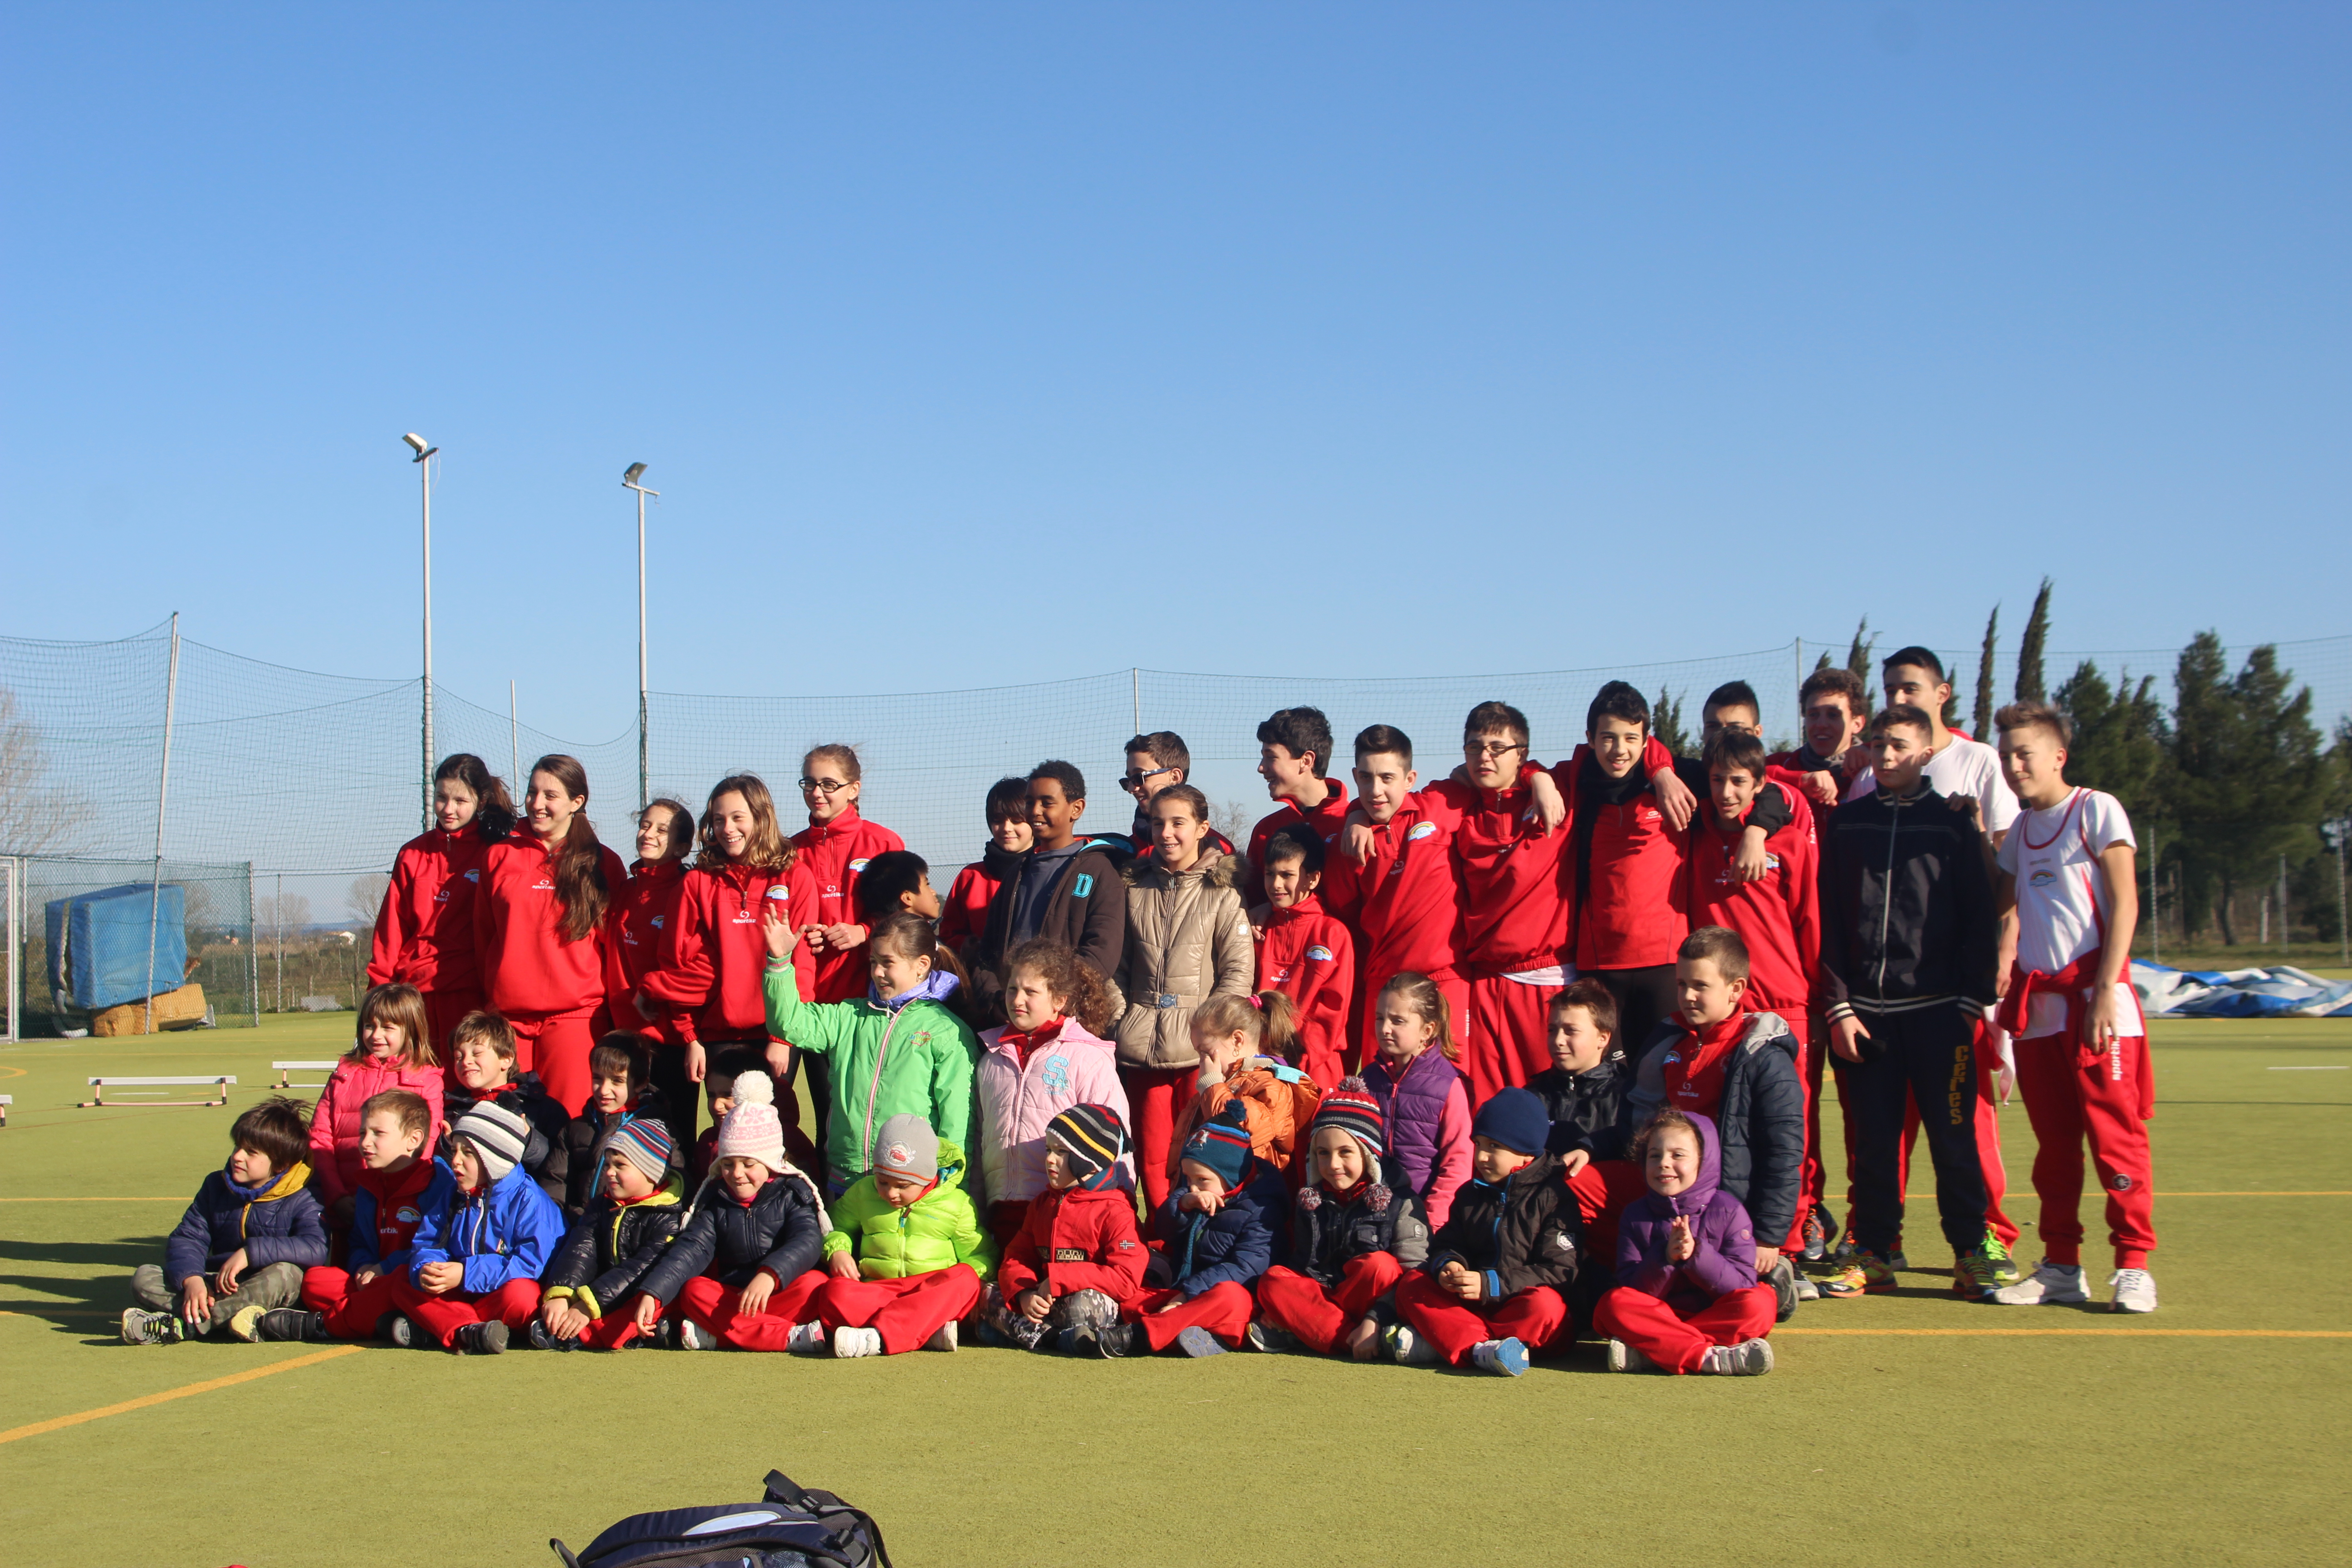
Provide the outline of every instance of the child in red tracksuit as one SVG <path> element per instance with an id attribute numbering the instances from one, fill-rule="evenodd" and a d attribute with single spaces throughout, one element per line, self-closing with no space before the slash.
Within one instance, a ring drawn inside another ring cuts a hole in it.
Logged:
<path id="1" fill-rule="evenodd" d="M 434 1047 L 425 999 L 413 986 L 393 984 L 374 987 L 363 996 L 358 1012 L 356 1044 L 337 1063 L 320 1094 L 310 1121 L 309 1162 L 315 1174 L 313 1191 L 325 1207 L 331 1232 L 346 1233 L 353 1224 L 354 1194 L 364 1163 L 361 1149 L 364 1108 L 385 1090 L 406 1089 L 425 1099 L 435 1131 L 444 1123 L 445 1075 Z"/>
<path id="2" fill-rule="evenodd" d="M 650 802 L 639 814 L 635 841 L 637 855 L 625 884 L 614 891 L 606 946 L 607 997 L 613 1029 L 635 1031 L 646 1043 L 649 1076 L 670 1109 L 669 1130 L 683 1148 L 695 1137 L 695 1081 L 685 1058 L 690 1021 L 681 1009 L 654 1009 L 658 1016 L 649 1018 L 635 1005 L 646 977 L 661 964 L 675 926 L 685 881 L 687 859 L 695 847 L 695 817 L 683 803 L 667 797 Z"/>
<path id="3" fill-rule="evenodd" d="M 1097 1331 L 1089 1345 L 1082 1330 L 1077 1349 L 1108 1358 L 1160 1352 L 1173 1345 L 1197 1359 L 1241 1346 L 1255 1306 L 1250 1289 L 1270 1263 L 1287 1191 L 1278 1173 L 1262 1167 L 1251 1153 L 1249 1135 L 1240 1105 L 1234 1104 L 1193 1132 L 1180 1165 L 1184 1185 L 1171 1192 L 1154 1217 L 1172 1284 L 1146 1290 L 1121 1305 L 1120 1322 Z"/>
<path id="4" fill-rule="evenodd" d="M 1594 1326 L 1606 1336 L 1609 1370 L 1749 1375 L 1770 1372 L 1774 1359 L 1766 1337 L 1777 1312 L 1773 1287 L 1757 1280 L 1752 1262 L 1757 1238 L 1744 1206 L 1717 1184 L 1719 1149 L 1714 1121 L 1669 1107 L 1661 1110 L 1636 1137 L 1636 1152 L 1650 1191 L 1621 1218 L 1616 1270 L 1619 1286 L 1600 1299 Z"/>
<path id="5" fill-rule="evenodd" d="M 1542 1099 L 1528 1089 L 1504 1089 L 1480 1108 L 1474 1124 L 1475 1179 L 1457 1194 L 1447 1223 L 1433 1235 L 1429 1258 L 1397 1286 L 1396 1306 L 1402 1321 L 1389 1331 L 1390 1349 L 1399 1364 L 1447 1363 L 1514 1377 L 1524 1374 L 1531 1351 L 1548 1346 L 1569 1317 L 1561 1291 L 1574 1281 L 1581 1253 L 1576 1206 L 1561 1180 L 1559 1157 L 1544 1152 L 1551 1128 Z"/>
<path id="6" fill-rule="evenodd" d="M 1321 839 L 1303 831 L 1276 833 L 1265 843 L 1261 872 L 1267 902 L 1250 912 L 1256 950 L 1255 991 L 1279 991 L 1289 997 L 1298 1015 L 1293 1063 L 1325 1089 L 1335 1087 L 1347 1071 L 1346 1063 L 1351 1053 L 1348 1029 L 1356 976 L 1354 940 L 1346 924 L 1326 910 L 1318 897 L 1325 852 Z"/>
<path id="7" fill-rule="evenodd" d="M 427 1154 L 434 1126 L 433 1113 L 424 1095 L 410 1089 L 389 1089 L 371 1097 L 362 1107 L 359 1172 L 345 1268 L 321 1266 L 307 1269 L 302 1283 L 303 1309 L 279 1309 L 263 1314 L 257 1324 L 258 1338 L 272 1340 L 366 1339 L 376 1335 L 394 1310 L 393 1282 L 408 1266 L 410 1243 L 425 1213 L 448 1204 L 452 1181 L 448 1169 Z"/>
<path id="8" fill-rule="evenodd" d="M 1323 1099 L 1311 1128 L 1313 1178 L 1297 1194 L 1292 1214 L 1289 1263 L 1271 1266 L 1258 1282 L 1259 1320 L 1250 1326 L 1247 1343 L 1256 1350 L 1284 1350 L 1300 1343 L 1323 1355 L 1345 1349 L 1355 1361 L 1376 1361 L 1381 1347 L 1379 1309 L 1408 1268 L 1417 1268 L 1426 1257 L 1429 1233 L 1417 1199 L 1383 1167 L 1384 1130 L 1381 1108 L 1359 1079 L 1349 1079 Z"/>
<path id="9" fill-rule="evenodd" d="M 444 759 L 435 770 L 433 810 L 436 826 L 400 849 L 375 923 L 366 980 L 371 988 L 397 982 L 414 986 L 425 997 L 429 1038 L 436 1047 L 447 1047 L 457 1022 L 485 1005 L 475 939 L 475 906 L 488 850 L 510 834 L 517 816 L 504 784 L 478 755 L 458 752 Z"/>
<path id="10" fill-rule="evenodd" d="M 1116 1180 L 1129 1147 L 1123 1121 L 1115 1108 L 1100 1104 L 1079 1104 L 1059 1112 L 1046 1124 L 1046 1189 L 1025 1205 L 1021 1228 L 1008 1247 L 985 1302 L 988 1324 L 1022 1348 L 1075 1350 L 1081 1331 L 1091 1335 L 1117 1321 L 1119 1307 L 1140 1292 L 1150 1254 L 1138 1236 L 1132 1194 Z"/>

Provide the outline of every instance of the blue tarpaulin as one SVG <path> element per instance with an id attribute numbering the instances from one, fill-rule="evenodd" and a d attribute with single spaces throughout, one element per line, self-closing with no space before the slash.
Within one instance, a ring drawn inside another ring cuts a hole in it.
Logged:
<path id="1" fill-rule="evenodd" d="M 182 885 L 166 883 L 158 891 L 148 884 L 129 884 L 53 900 L 45 905 L 49 984 L 60 1003 L 93 1012 L 179 987 L 186 973 L 185 893 Z M 152 900 L 154 918 L 153 983 L 148 977 Z"/>

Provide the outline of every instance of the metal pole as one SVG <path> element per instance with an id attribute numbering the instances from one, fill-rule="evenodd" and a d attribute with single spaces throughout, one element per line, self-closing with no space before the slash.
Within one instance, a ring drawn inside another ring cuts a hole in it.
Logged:
<path id="1" fill-rule="evenodd" d="M 515 681 L 509 680 L 510 731 L 510 769 L 509 779 L 510 786 L 520 781 L 519 742 L 519 723 Z"/>
<path id="2" fill-rule="evenodd" d="M 8 941 L 6 1015 L 7 1026 L 6 1039 L 12 1043 L 21 1037 L 21 984 L 20 966 L 23 940 L 22 925 L 24 862 L 22 858 L 8 858 L 8 884 L 6 917 Z"/>
<path id="3" fill-rule="evenodd" d="M 248 962 L 248 993 L 254 1026 L 257 1029 L 261 1022 L 258 996 L 258 958 L 253 918 L 255 900 L 254 872 L 251 863 L 247 861 L 248 879 L 247 919 L 246 922 L 246 946 Z"/>
<path id="4" fill-rule="evenodd" d="M 2282 956 L 2286 956 L 2292 945 L 2288 922 L 2288 889 L 2286 858 L 2282 854 L 2279 858 L 2279 874 L 2277 886 L 2280 941 Z"/>
<path id="5" fill-rule="evenodd" d="M 284 931 L 283 873 L 276 874 L 276 891 L 272 921 L 275 936 L 276 958 L 276 1012 L 282 1016 L 285 1010 L 283 1001 L 284 989 L 283 981 Z"/>
<path id="6" fill-rule="evenodd" d="M 2336 846 L 2339 869 L 2339 938 L 2341 948 L 2341 963 L 2347 967 L 2352 967 L 2352 930 L 2347 924 L 2346 838 L 2352 836 L 2352 817 L 2339 822 Z"/>
<path id="7" fill-rule="evenodd" d="M 438 447 L 426 450 L 413 460 L 420 467 L 422 488 L 423 664 L 422 687 L 422 827 L 428 831 L 434 824 L 432 778 L 435 763 L 432 611 L 431 603 L 431 526 L 430 521 L 431 459 Z"/>
<path id="8" fill-rule="evenodd" d="M 640 789 L 638 808 L 641 815 L 649 801 L 648 735 L 647 731 L 648 708 L 647 691 L 648 680 L 646 595 L 646 492 L 639 488 L 636 498 L 639 606 L 639 709 L 637 716 Z"/>
<path id="9" fill-rule="evenodd" d="M 2149 891 L 2149 925 L 2152 946 L 2152 962 L 2161 964 L 2160 910 L 2158 887 L 2158 861 L 2159 857 L 2157 828 L 2152 823 L 2149 829 L 2148 880 Z"/>
<path id="10" fill-rule="evenodd" d="M 178 613 L 172 616 L 166 710 L 162 751 L 153 868 L 151 882 L 151 921 L 146 970 L 145 1033 L 154 1033 L 153 1000 L 155 986 L 155 959 L 160 915 L 160 883 L 163 855 L 163 839 L 168 795 L 169 764 L 175 704 L 179 659 Z"/>
<path id="11" fill-rule="evenodd" d="M 1797 689 L 1800 693 L 1805 678 L 1803 664 L 1803 643 L 1801 636 L 1793 639 L 1794 652 L 1794 676 Z M 1801 699 L 1799 695 L 1796 699 L 1800 701 L 1801 731 L 1798 738 L 1800 746 L 1805 743 L 1801 730 L 1802 710 Z"/>
<path id="12" fill-rule="evenodd" d="M 1132 733 L 1141 734 L 1140 726 L 1139 668 L 1131 666 L 1131 686 L 1132 713 L 1134 728 Z"/>

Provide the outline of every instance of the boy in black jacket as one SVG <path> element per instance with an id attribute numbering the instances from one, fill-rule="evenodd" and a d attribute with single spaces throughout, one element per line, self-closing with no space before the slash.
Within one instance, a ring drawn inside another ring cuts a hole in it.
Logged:
<path id="1" fill-rule="evenodd" d="M 451 1148 L 446 1130 L 476 1104 L 487 1100 L 521 1115 L 530 1126 L 521 1163 L 545 1193 L 561 1206 L 567 1195 L 567 1159 L 563 1137 L 570 1119 L 564 1107 L 548 1094 L 536 1072 L 516 1073 L 517 1047 L 510 1025 L 497 1013 L 478 1010 L 464 1016 L 451 1032 L 451 1081 L 445 1094 L 444 1131 L 435 1154 L 446 1162 Z"/>
<path id="2" fill-rule="evenodd" d="M 569 1120 L 561 1142 L 564 1193 L 558 1198 L 568 1219 L 578 1220 L 586 1211 L 601 1188 L 605 1172 L 604 1148 L 613 1131 L 625 1121 L 653 1121 L 660 1125 L 673 1149 L 676 1134 L 667 1102 L 660 1088 L 649 1084 L 650 1065 L 645 1041 L 636 1035 L 619 1031 L 607 1034 L 590 1053 L 591 1093 L 581 1115 Z"/>
<path id="3" fill-rule="evenodd" d="M 638 1337 L 637 1323 L 630 1313 L 616 1310 L 678 1234 L 686 1212 L 668 1180 L 675 1164 L 675 1143 L 663 1122 L 631 1119 L 620 1123 L 606 1140 L 601 1195 L 571 1226 L 546 1274 L 541 1312 L 529 1328 L 534 1348 L 570 1351 L 583 1344 L 600 1350 L 619 1350 Z"/>
<path id="4" fill-rule="evenodd" d="M 1570 1175 L 1587 1163 L 1625 1158 L 1625 1140 L 1619 1127 L 1621 1107 L 1630 1078 L 1625 1051 L 1617 1040 L 1617 1010 L 1614 998 L 1599 981 L 1581 978 L 1553 997 L 1549 1009 L 1549 1047 L 1554 1066 L 1532 1078 L 1526 1086 L 1543 1100 L 1550 1127 L 1544 1152 L 1557 1155 L 1581 1154 L 1582 1159 L 1563 1162 Z"/>
<path id="5" fill-rule="evenodd" d="M 1560 1289 L 1574 1281 L 1580 1258 L 1578 1211 L 1562 1181 L 1559 1158 L 1543 1152 L 1549 1130 L 1542 1100 L 1526 1089 L 1503 1089 L 1478 1109 L 1473 1123 L 1474 1178 L 1457 1192 L 1447 1221 L 1432 1238 L 1430 1255 L 1419 1270 L 1406 1275 L 1396 1289 L 1396 1307 L 1405 1321 L 1390 1331 L 1391 1352 L 1401 1364 L 1430 1364 L 1438 1361 L 1513 1377 L 1525 1373 L 1530 1351 L 1551 1342 L 1568 1317 Z"/>
<path id="6" fill-rule="evenodd" d="M 1107 980 L 1118 973 L 1125 952 L 1126 888 L 1120 869 L 1133 856 L 1133 846 L 1124 837 L 1088 838 L 1078 826 L 1086 807 L 1086 784 L 1081 771 L 1067 762 L 1048 760 L 1028 774 L 1027 811 L 1033 840 L 1016 872 L 1000 884 L 988 908 L 984 928 L 971 955 L 971 990 L 977 1028 L 1003 1022 L 1002 964 L 1007 952 L 1034 936 L 1062 942 Z"/>
<path id="7" fill-rule="evenodd" d="M 1897 1162 L 1906 1093 L 1916 1100 L 1933 1161 L 1942 1230 L 1955 1250 L 1955 1292 L 1984 1300 L 2000 1285 L 1999 1258 L 1986 1240 L 1987 1194 L 1976 1143 L 1977 1074 L 1973 1053 L 1975 1022 L 1995 1005 L 1998 927 L 1985 841 L 1970 802 L 1950 802 L 1927 783 L 1924 770 L 1932 754 L 1932 721 L 1917 707 L 1897 704 L 1876 716 L 1869 731 L 1877 790 L 1838 807 L 1823 837 L 1819 881 L 1822 945 L 1820 985 L 1842 1100 L 1852 1108 L 1855 1124 L 1853 1259 L 1821 1289 L 1831 1298 L 1891 1291 L 1895 1280 L 1886 1259 L 1904 1222 Z"/>
<path id="8" fill-rule="evenodd" d="M 721 1342 L 744 1350 L 783 1351 L 791 1347 L 791 1332 L 825 1276 L 814 1268 L 830 1223 L 814 1184 L 785 1158 L 772 1077 L 745 1071 L 735 1083 L 736 1104 L 720 1125 L 712 1175 L 698 1193 L 681 1233 L 640 1282 L 634 1315 L 639 1333 L 651 1333 L 673 1297 L 677 1302 L 674 1344 L 687 1350 L 716 1349 Z"/>

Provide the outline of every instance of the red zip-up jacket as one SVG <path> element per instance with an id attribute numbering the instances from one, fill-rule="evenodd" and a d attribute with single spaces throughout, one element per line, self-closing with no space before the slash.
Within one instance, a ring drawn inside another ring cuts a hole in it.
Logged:
<path id="1" fill-rule="evenodd" d="M 1673 828 L 1658 807 L 1654 793 L 1647 787 L 1620 805 L 1581 800 L 1575 783 L 1589 747 L 1581 745 L 1552 773 L 1570 808 L 1566 828 L 1571 841 L 1561 856 L 1561 880 L 1570 901 L 1568 953 L 1579 970 L 1639 968 L 1673 963 L 1679 945 L 1688 932 L 1686 858 L 1688 833 Z M 1595 814 L 1587 899 L 1581 908 L 1574 906 L 1575 858 L 1571 842 L 1586 811 Z M 1673 765 L 1672 755 L 1652 736 L 1640 766 L 1652 777 Z M 1709 809 L 1702 797 L 1696 810 Z"/>
<path id="2" fill-rule="evenodd" d="M 984 862 L 973 862 L 959 870 L 945 896 L 937 931 L 939 942 L 960 955 L 967 943 L 976 941 L 984 930 L 988 907 L 1000 884 L 998 879 L 989 874 Z"/>
<path id="3" fill-rule="evenodd" d="M 705 1043 L 768 1040 L 762 974 L 767 955 L 761 926 L 763 907 L 772 902 L 795 928 L 809 922 L 803 912 L 817 906 L 816 886 L 803 858 L 780 874 L 730 866 L 693 868 L 682 879 L 675 919 L 658 966 L 645 974 L 640 986 L 651 997 L 677 1010 L 685 1037 Z M 794 948 L 794 966 L 802 987 L 814 984 L 814 963 L 804 942 Z"/>
<path id="4" fill-rule="evenodd" d="M 1767 874 L 1756 882 L 1740 882 L 1734 868 L 1742 830 L 1720 828 L 1711 803 L 1703 805 L 1690 838 L 1688 916 L 1693 926 L 1721 925 L 1739 934 L 1748 948 L 1751 970 L 1745 1005 L 1752 1011 L 1771 1011 L 1785 1018 L 1801 1039 L 1804 1037 L 1806 1008 L 1819 967 L 1821 943 L 1817 898 L 1818 851 L 1812 816 L 1798 788 L 1769 782 L 1764 787 L 1780 789 L 1794 801 L 1794 820 L 1766 839 Z"/>
<path id="5" fill-rule="evenodd" d="M 1022 1228 L 1009 1245 L 999 1268 L 999 1288 L 1007 1301 L 1042 1278 L 1047 1281 L 1047 1294 L 1057 1297 L 1091 1288 L 1122 1302 L 1139 1293 L 1150 1252 L 1139 1237 L 1134 1210 L 1135 1194 L 1114 1183 L 1094 1192 L 1082 1187 L 1047 1188 L 1030 1202 Z"/>
<path id="6" fill-rule="evenodd" d="M 1348 1050 L 1348 1016 L 1355 989 L 1354 942 L 1347 925 L 1324 909 L 1318 896 L 1309 894 L 1286 910 L 1265 906 L 1264 931 L 1257 936 L 1255 991 L 1277 990 L 1289 996 L 1299 1010 L 1298 1030 L 1304 1061 L 1312 1064 L 1342 1062 Z"/>
<path id="7" fill-rule="evenodd" d="M 1252 877 L 1258 879 L 1258 885 L 1249 890 L 1244 902 L 1255 903 L 1263 897 L 1264 850 L 1267 841 L 1276 834 L 1311 832 L 1328 847 L 1341 832 L 1349 805 L 1346 785 L 1341 781 L 1327 778 L 1320 781 L 1330 793 L 1322 805 L 1310 813 L 1286 799 L 1254 826 L 1248 839 L 1248 858 Z"/>
<path id="8" fill-rule="evenodd" d="M 565 941 L 561 931 L 564 912 L 555 892 L 552 860 L 544 843 L 525 828 L 488 848 L 475 904 L 478 947 L 483 993 L 490 1008 L 513 1016 L 552 1017 L 592 1010 L 604 1000 L 606 928 L 602 922 L 578 942 Z M 625 889 L 627 872 L 610 847 L 599 845 L 598 861 L 609 897 L 617 900 Z"/>
<path id="9" fill-rule="evenodd" d="M 854 895 L 855 886 L 866 863 L 876 855 L 905 849 L 904 842 L 896 832 L 864 820 L 851 804 L 828 824 L 811 826 L 791 838 L 800 854 L 799 864 L 807 866 L 817 890 L 814 912 L 794 911 L 796 924 L 859 923 Z M 869 988 L 868 955 L 863 943 L 845 951 L 829 948 L 816 956 L 814 989 L 808 1000 L 823 1004 L 865 997 Z"/>
<path id="10" fill-rule="evenodd" d="M 372 1264 L 383 1271 L 388 1260 L 395 1268 L 402 1262 L 424 1215 L 421 1198 L 436 1175 L 436 1162 L 428 1147 L 407 1166 L 396 1171 L 362 1170 L 355 1185 L 372 1199 L 373 1225 L 366 1237 L 353 1236 L 350 1260 L 354 1269 Z M 355 1231 L 363 1216 L 354 1213 Z"/>
<path id="11" fill-rule="evenodd" d="M 686 875 L 683 861 L 673 858 L 651 864 L 639 860 L 632 866 L 626 886 L 615 899 L 608 917 L 607 971 L 608 996 L 616 1028 L 633 1030 L 673 1046 L 686 1042 L 688 1021 L 680 1010 L 658 1022 L 647 1023 L 634 1004 L 647 974 L 660 965 L 675 924 Z"/>
<path id="12" fill-rule="evenodd" d="M 1334 852 L 1327 862 L 1319 895 L 1325 907 L 1360 933 L 1359 973 L 1367 987 L 1382 984 L 1400 972 L 1415 971 L 1437 979 L 1454 977 L 1461 948 L 1464 897 L 1460 867 L 1453 853 L 1453 839 L 1462 818 L 1443 794 L 1425 789 L 1409 795 L 1388 823 L 1374 826 L 1371 857 L 1360 866 L 1345 851 Z"/>
<path id="13" fill-rule="evenodd" d="M 1462 816 L 1452 845 L 1462 871 L 1464 907 L 1462 959 L 1485 973 L 1498 974 L 1546 968 L 1559 963 L 1567 939 L 1569 894 L 1559 873 L 1570 836 L 1566 823 L 1547 834 L 1538 824 L 1521 819 L 1532 801 L 1525 782 L 1536 770 L 1529 764 L 1511 789 L 1496 792 L 1449 779 L 1429 786 L 1423 794 L 1440 794 Z"/>
<path id="14" fill-rule="evenodd" d="M 490 847 L 469 826 L 454 835 L 436 829 L 409 841 L 400 851 L 376 921 L 366 977 L 371 987 L 398 981 L 425 992 L 461 993 L 478 988 L 479 979 L 474 909 L 480 874 Z"/>

